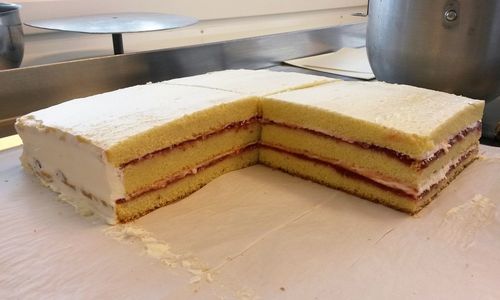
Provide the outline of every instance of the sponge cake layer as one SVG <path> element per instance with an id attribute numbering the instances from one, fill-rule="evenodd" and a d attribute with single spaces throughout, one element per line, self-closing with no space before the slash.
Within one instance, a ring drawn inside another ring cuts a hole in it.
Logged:
<path id="1" fill-rule="evenodd" d="M 443 179 L 431 187 L 419 197 L 416 199 L 399 191 L 387 187 L 332 164 L 316 159 L 270 147 L 263 146 L 260 150 L 259 157 L 260 162 L 270 167 L 284 171 L 288 173 L 356 195 L 368 200 L 375 202 L 412 214 L 416 213 L 426 205 L 464 169 L 469 164 L 477 158 L 477 147 L 475 147 L 461 157 L 457 164 L 451 167 Z"/>
<path id="2" fill-rule="evenodd" d="M 343 82 L 339 81 L 301 90 L 293 91 L 272 95 L 270 99 L 262 102 L 263 118 L 277 122 L 315 130 L 348 141 L 355 141 L 394 150 L 416 159 L 424 159 L 434 152 L 447 147 L 448 140 L 468 126 L 473 125 L 481 118 L 485 102 L 448 94 L 410 86 L 389 84 L 378 82 Z"/>

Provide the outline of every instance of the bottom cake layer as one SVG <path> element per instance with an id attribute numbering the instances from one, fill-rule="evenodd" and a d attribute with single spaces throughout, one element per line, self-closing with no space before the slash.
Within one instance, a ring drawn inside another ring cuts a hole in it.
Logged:
<path id="1" fill-rule="evenodd" d="M 328 164 L 312 160 L 296 155 L 268 147 L 261 147 L 259 154 L 259 162 L 274 169 L 278 169 L 287 173 L 347 192 L 365 199 L 411 214 L 415 214 L 425 206 L 463 170 L 468 165 L 477 158 L 478 149 L 475 148 L 464 155 L 459 163 L 455 166 L 447 173 L 445 178 L 435 185 L 426 193 L 418 199 L 413 199 L 405 195 L 400 194 L 357 176 L 351 176 L 333 167 Z"/>
<path id="2" fill-rule="evenodd" d="M 117 221 L 122 223 L 130 221 L 168 204 L 181 199 L 196 191 L 214 179 L 226 173 L 253 165 L 258 162 L 259 152 L 258 147 L 250 147 L 233 156 L 228 157 L 192 174 L 170 184 L 163 188 L 143 194 L 136 198 L 116 204 L 116 215 Z"/>

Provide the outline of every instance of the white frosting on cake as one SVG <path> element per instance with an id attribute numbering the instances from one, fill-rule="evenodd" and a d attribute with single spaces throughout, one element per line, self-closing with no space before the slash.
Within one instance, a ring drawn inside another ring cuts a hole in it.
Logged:
<path id="1" fill-rule="evenodd" d="M 247 70 L 242 69 L 238 70 L 230 70 L 214 72 L 200 75 L 175 79 L 163 82 L 169 84 L 174 84 L 205 87 L 215 89 L 225 90 L 239 93 L 259 96 L 263 96 L 295 89 L 308 87 L 329 82 L 335 81 L 336 79 L 320 76 L 288 72 L 275 72 L 267 70 Z"/>
<path id="2" fill-rule="evenodd" d="M 65 102 L 55 106 L 37 111 L 22 117 L 18 121 L 21 125 L 42 128 L 46 127 L 55 128 L 74 136 L 80 136 L 103 149 L 108 149 L 115 144 L 153 128 L 201 110 L 242 99 L 241 95 L 232 92 L 195 87 L 169 85 L 156 83 L 136 86 L 93 96 Z"/>
<path id="3" fill-rule="evenodd" d="M 298 104 L 312 106 L 320 109 L 339 114 L 387 128 L 391 128 L 401 132 L 423 136 L 429 136 L 437 129 L 445 124 L 449 119 L 466 110 L 468 106 L 483 106 L 484 102 L 441 92 L 404 85 L 390 84 L 379 82 L 369 82 L 337 81 L 332 83 L 322 85 L 302 90 L 297 90 L 274 95 L 271 98 Z M 454 131 L 464 129 L 462 125 Z M 482 117 L 477 116 L 474 120 L 475 122 Z"/>
<path id="4" fill-rule="evenodd" d="M 122 172 L 108 163 L 105 156 L 101 151 L 92 145 L 80 142 L 73 137 L 54 130 L 48 131 L 40 131 L 34 128 L 25 128 L 20 133 L 24 143 L 23 150 L 23 163 L 28 164 L 36 171 L 42 171 L 51 176 L 50 185 L 56 186 L 58 190 L 64 190 L 74 195 L 78 195 L 78 198 L 84 198 L 86 193 L 93 195 L 99 201 L 105 201 L 109 207 L 114 207 L 116 199 L 125 198 L 125 192 L 122 181 Z"/>

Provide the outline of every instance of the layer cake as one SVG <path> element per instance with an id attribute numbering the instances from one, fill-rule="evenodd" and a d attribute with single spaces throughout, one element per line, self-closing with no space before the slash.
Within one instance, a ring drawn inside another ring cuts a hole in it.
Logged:
<path id="1" fill-rule="evenodd" d="M 325 77 L 283 72 L 240 70 L 229 70 L 123 89 L 90 97 L 69 101 L 19 118 L 15 126 L 24 143 L 22 161 L 24 166 L 67 201 L 87 206 L 111 223 L 130 221 L 166 204 L 183 198 L 224 173 L 259 163 L 360 196 L 412 214 L 418 212 L 467 165 L 476 158 L 484 102 L 414 87 L 381 83 L 334 81 Z"/>

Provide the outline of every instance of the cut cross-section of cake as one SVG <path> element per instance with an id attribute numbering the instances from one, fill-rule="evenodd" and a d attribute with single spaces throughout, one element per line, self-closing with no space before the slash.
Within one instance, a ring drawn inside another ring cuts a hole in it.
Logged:
<path id="1" fill-rule="evenodd" d="M 467 165 L 477 157 L 479 138 L 481 134 L 481 118 L 485 102 L 415 87 L 382 83 L 352 82 L 335 82 L 307 89 L 276 94 L 262 102 L 263 109 L 261 147 L 259 160 L 266 165 L 343 190 L 362 197 L 410 213 L 418 212 Z"/>

